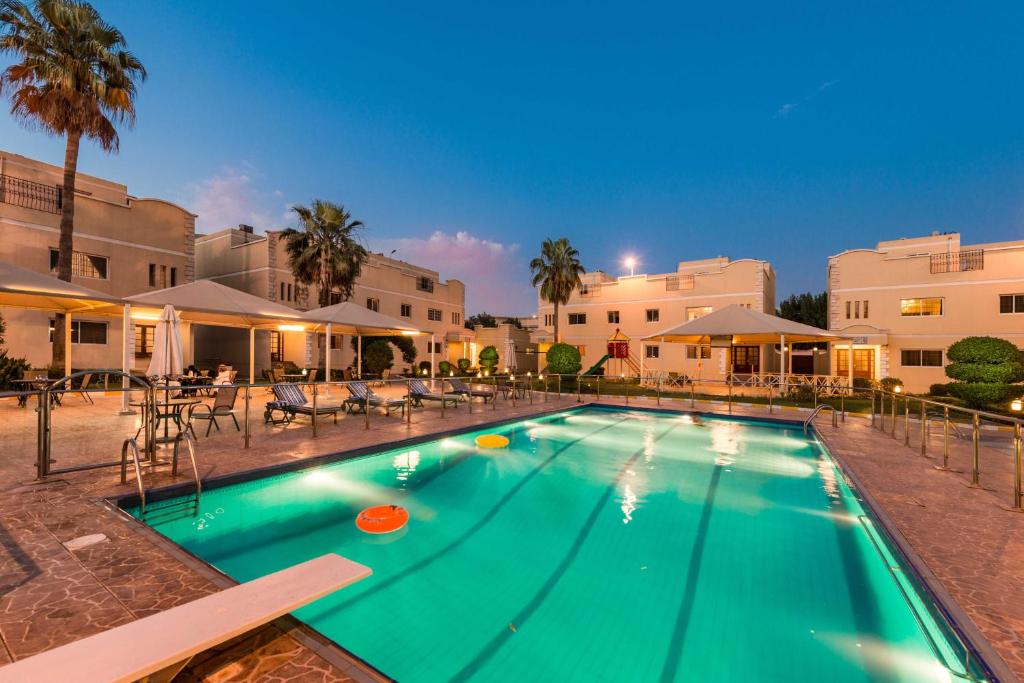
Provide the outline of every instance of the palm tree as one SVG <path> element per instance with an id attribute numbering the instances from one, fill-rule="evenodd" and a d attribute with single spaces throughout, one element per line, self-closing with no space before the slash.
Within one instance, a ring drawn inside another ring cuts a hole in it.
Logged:
<path id="1" fill-rule="evenodd" d="M 126 42 L 121 32 L 106 22 L 90 4 L 74 0 L 36 0 L 30 6 L 18 0 L 0 0 L 0 52 L 13 54 L 16 60 L 0 74 L 0 91 L 9 88 L 13 115 L 26 124 L 66 138 L 57 273 L 60 279 L 71 282 L 72 266 L 76 175 L 80 143 L 83 136 L 96 141 L 104 151 L 115 152 L 120 145 L 115 123 L 133 124 L 135 119 L 136 82 L 145 80 L 146 72 L 140 61 L 126 49 Z M 54 334 L 53 361 L 60 364 L 64 358 L 64 315 L 57 315 Z"/>
<path id="2" fill-rule="evenodd" d="M 532 285 L 540 288 L 540 296 L 554 305 L 554 341 L 559 342 L 559 306 L 567 303 L 573 291 L 582 284 L 580 276 L 586 272 L 578 258 L 579 252 L 572 247 L 567 238 L 562 237 L 556 240 L 546 239 L 542 245 L 541 255 L 530 262 L 530 269 L 533 276 Z"/>
<path id="3" fill-rule="evenodd" d="M 302 230 L 289 228 L 282 232 L 294 277 L 300 284 L 318 286 L 318 302 L 321 307 L 331 304 L 332 293 L 337 289 L 343 301 L 350 298 L 356 280 L 367 257 L 367 250 L 354 239 L 354 234 L 364 227 L 362 221 L 352 220 L 351 215 L 342 205 L 322 200 L 314 200 L 311 207 L 296 205 L 291 209 L 299 218 Z"/>

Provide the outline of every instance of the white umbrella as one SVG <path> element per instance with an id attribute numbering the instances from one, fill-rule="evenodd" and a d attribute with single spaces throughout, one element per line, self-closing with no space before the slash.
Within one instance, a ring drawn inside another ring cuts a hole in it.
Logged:
<path id="1" fill-rule="evenodd" d="M 179 316 L 172 305 L 165 305 L 154 330 L 154 340 L 152 356 L 147 372 L 149 376 L 181 375 L 183 371 L 183 351 Z"/>
<path id="2" fill-rule="evenodd" d="M 511 371 L 517 370 L 516 351 L 516 347 L 515 342 L 511 339 L 505 339 L 504 352 L 505 361 L 504 365 Z"/>

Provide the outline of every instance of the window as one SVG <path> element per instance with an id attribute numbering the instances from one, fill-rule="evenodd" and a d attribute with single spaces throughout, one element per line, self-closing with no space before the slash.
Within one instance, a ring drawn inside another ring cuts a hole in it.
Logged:
<path id="1" fill-rule="evenodd" d="M 708 314 L 713 310 L 711 306 L 704 306 L 700 307 L 689 307 L 686 309 L 687 321 L 694 320 Z"/>
<path id="2" fill-rule="evenodd" d="M 902 299 L 900 305 L 901 316 L 939 316 L 943 314 L 943 298 L 916 298 L 914 299 Z"/>
<path id="3" fill-rule="evenodd" d="M 170 286 L 174 288 L 177 284 L 177 267 L 170 267 Z"/>
<path id="4" fill-rule="evenodd" d="M 649 359 L 656 359 L 660 357 L 660 347 L 656 345 L 649 345 L 645 347 L 645 357 Z"/>
<path id="5" fill-rule="evenodd" d="M 1000 295 L 999 300 L 1000 305 L 999 310 L 1000 314 L 1017 313 L 1024 313 L 1024 294 L 1013 294 L 1011 295 Z"/>
<path id="6" fill-rule="evenodd" d="M 342 298 L 340 293 L 331 291 L 329 298 L 330 305 L 334 305 L 342 302 Z"/>
<path id="7" fill-rule="evenodd" d="M 270 333 L 269 343 L 270 349 L 270 358 L 271 362 L 284 362 L 284 337 L 281 332 L 272 330 Z"/>
<path id="8" fill-rule="evenodd" d="M 92 255 L 81 252 L 73 251 L 72 256 L 71 276 L 104 280 L 108 279 L 108 259 L 102 256 Z M 58 267 L 59 253 L 57 249 L 50 249 L 50 271 L 56 272 Z"/>
<path id="9" fill-rule="evenodd" d="M 942 350 L 931 350 L 901 349 L 901 365 L 911 367 L 942 367 L 943 354 Z"/>
<path id="10" fill-rule="evenodd" d="M 862 305 L 863 303 L 863 318 L 866 319 L 869 317 L 869 310 L 868 306 L 869 306 L 868 300 L 863 300 Z"/>
<path id="11" fill-rule="evenodd" d="M 654 322 L 658 322 L 660 318 L 660 313 L 659 309 L 646 309 L 646 321 L 649 323 Z"/>
<path id="12" fill-rule="evenodd" d="M 590 292 L 588 283 L 581 283 L 579 287 L 579 291 L 581 296 L 587 296 Z"/>
<path id="13" fill-rule="evenodd" d="M 460 325 L 462 321 L 461 318 L 461 313 L 453 311 L 451 315 L 452 325 Z"/>
<path id="14" fill-rule="evenodd" d="M 587 317 L 586 313 L 569 313 L 568 316 L 568 325 L 586 325 Z"/>
<path id="15" fill-rule="evenodd" d="M 410 304 L 402 303 L 400 306 L 400 313 L 401 317 L 411 318 L 411 314 L 412 308 Z"/>
<path id="16" fill-rule="evenodd" d="M 107 345 L 107 323 L 103 322 L 93 322 L 76 320 L 72 319 L 71 324 L 71 344 Z M 52 318 L 49 322 L 49 333 L 50 341 L 53 341 L 55 323 Z"/>
<path id="17" fill-rule="evenodd" d="M 608 323 L 613 324 L 619 324 L 620 320 L 619 311 L 615 310 L 616 311 L 607 311 L 607 317 Z"/>
<path id="18" fill-rule="evenodd" d="M 850 301 L 846 301 L 845 303 L 846 319 L 851 319 L 851 310 L 852 302 Z"/>
<path id="19" fill-rule="evenodd" d="M 855 304 L 854 309 L 855 307 L 854 315 L 855 319 L 860 319 L 861 303 L 860 301 L 856 301 Z"/>
<path id="20" fill-rule="evenodd" d="M 438 354 L 442 353 L 442 346 L 441 342 L 435 342 L 432 344 L 429 340 L 426 344 L 428 353 L 434 353 Z"/>
<path id="21" fill-rule="evenodd" d="M 853 319 L 868 318 L 868 300 L 859 300 L 857 301 L 845 301 L 845 307 L 846 319 L 851 319 L 851 306 L 852 304 L 853 315 Z"/>
<path id="22" fill-rule="evenodd" d="M 156 287 L 156 269 L 157 267 L 155 263 L 150 263 L 148 273 L 148 281 L 150 287 Z"/>
<path id="23" fill-rule="evenodd" d="M 687 359 L 710 359 L 711 355 L 711 347 L 707 345 L 696 346 L 698 345 L 688 345 L 686 348 L 686 355 Z"/>
<path id="24" fill-rule="evenodd" d="M 155 326 L 149 325 L 143 325 L 135 324 L 135 354 L 136 358 L 145 358 L 151 356 L 153 347 L 155 331 Z"/>
<path id="25" fill-rule="evenodd" d="M 430 308 L 427 313 L 427 317 L 429 321 L 442 322 L 442 312 L 440 309 L 436 309 Z"/>
<path id="26" fill-rule="evenodd" d="M 547 327 L 553 326 L 554 322 L 554 314 L 544 314 L 544 325 Z"/>
<path id="27" fill-rule="evenodd" d="M 280 300 L 285 302 L 286 298 L 285 292 L 286 294 L 285 283 L 283 282 L 281 283 L 280 284 Z"/>
<path id="28" fill-rule="evenodd" d="M 167 288 L 168 284 L 168 269 L 166 265 L 162 265 L 158 268 L 160 268 L 159 279 L 159 283 L 161 288 Z"/>
<path id="29" fill-rule="evenodd" d="M 293 287 L 291 283 L 287 283 L 287 300 L 292 302 L 293 298 Z"/>
<path id="30" fill-rule="evenodd" d="M 422 276 L 417 279 L 417 288 L 421 291 L 430 292 L 434 292 L 434 282 L 430 277 Z"/>
<path id="31" fill-rule="evenodd" d="M 368 309 L 376 312 L 379 311 L 379 299 L 370 297 L 372 298 L 367 298 L 366 302 L 366 306 Z"/>

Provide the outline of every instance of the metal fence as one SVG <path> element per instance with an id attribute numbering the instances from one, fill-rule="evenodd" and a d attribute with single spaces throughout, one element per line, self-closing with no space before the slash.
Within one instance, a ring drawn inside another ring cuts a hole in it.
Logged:
<path id="1" fill-rule="evenodd" d="M 43 184 L 8 175 L 0 175 L 0 202 L 56 214 L 61 213 L 62 203 L 62 188 L 55 186 Z"/>

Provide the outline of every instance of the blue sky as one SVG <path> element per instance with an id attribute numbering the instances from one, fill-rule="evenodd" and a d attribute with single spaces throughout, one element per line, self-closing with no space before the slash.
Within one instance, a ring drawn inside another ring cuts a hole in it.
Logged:
<path id="1" fill-rule="evenodd" d="M 99 0 L 96 7 L 122 30 L 151 73 L 140 94 L 138 126 L 122 135 L 122 152 L 112 157 L 87 144 L 82 153 L 81 170 L 127 183 L 133 195 L 171 198 L 198 212 L 205 230 L 249 221 L 260 228 L 288 226 L 287 205 L 321 197 L 343 202 L 367 224 L 366 242 L 468 282 L 468 310 L 529 314 L 536 308 L 525 265 L 546 236 L 568 236 L 579 249 L 586 267 L 619 274 L 623 255 L 635 252 L 643 272 L 673 271 L 678 260 L 720 256 L 765 258 L 777 269 L 779 295 L 824 288 L 827 255 L 889 238 L 960 229 L 966 243 L 1024 238 L 1024 3 L 549 3 L 345 3 L 177 2 Z M 63 145 L 0 116 L 0 147 L 60 163 Z"/>

